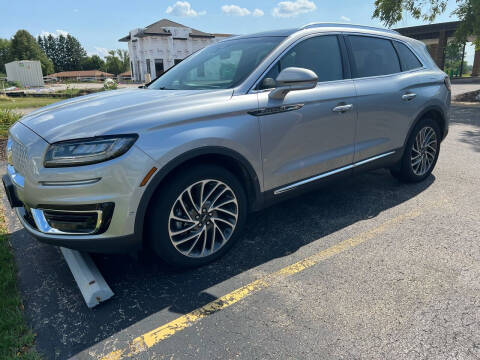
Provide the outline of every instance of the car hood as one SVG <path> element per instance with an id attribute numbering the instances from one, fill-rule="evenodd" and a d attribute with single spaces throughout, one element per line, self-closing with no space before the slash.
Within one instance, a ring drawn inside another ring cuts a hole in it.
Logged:
<path id="1" fill-rule="evenodd" d="M 216 102 L 224 102 L 232 96 L 233 90 L 166 90 L 129 89 L 125 90 L 106 91 L 59 102 L 40 109 L 23 117 L 20 121 L 50 143 L 64 140 L 106 135 L 134 133 L 140 133 L 159 126 L 164 126 L 174 122 L 185 120 L 181 115 L 182 111 L 197 107 L 212 109 L 216 106 L 207 106 Z M 187 111 L 190 115 L 193 111 Z"/>

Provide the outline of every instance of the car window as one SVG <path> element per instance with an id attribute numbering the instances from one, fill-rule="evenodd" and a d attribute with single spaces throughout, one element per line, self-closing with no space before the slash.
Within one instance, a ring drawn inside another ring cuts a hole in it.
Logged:
<path id="1" fill-rule="evenodd" d="M 228 84 L 232 81 L 235 75 L 235 71 L 239 64 L 241 58 L 242 52 L 241 50 L 235 50 L 228 53 L 216 56 L 196 66 L 186 73 L 185 80 L 187 84 L 191 82 L 201 83 L 207 80 L 210 82 L 214 82 L 218 84 L 224 83 Z"/>
<path id="2" fill-rule="evenodd" d="M 333 35 L 328 35 L 310 38 L 303 41 L 295 46 L 284 55 L 268 72 L 258 86 L 259 89 L 264 89 L 276 87 L 275 80 L 280 72 L 286 68 L 293 67 L 305 68 L 314 71 L 318 77 L 319 82 L 331 81 L 343 79 L 343 69 L 341 53 L 338 41 L 337 36 Z"/>
<path id="3" fill-rule="evenodd" d="M 401 71 L 398 57 L 390 40 L 382 39 L 373 37 L 359 36 L 349 36 L 352 52 L 354 64 L 353 64 L 356 71 L 356 77 L 364 77 L 386 75 L 400 72 Z"/>
<path id="4" fill-rule="evenodd" d="M 209 46 L 185 59 L 181 62 L 169 70 L 148 86 L 148 89 L 196 90 L 205 89 L 223 89 L 232 88 L 243 82 L 269 53 L 284 40 L 284 37 L 259 37 L 255 38 L 234 39 L 220 42 Z"/>
<path id="5" fill-rule="evenodd" d="M 421 63 L 412 51 L 405 45 L 399 42 L 395 41 L 394 40 L 394 45 L 397 51 L 401 63 L 402 71 L 408 71 L 413 69 L 420 68 L 423 66 Z"/>

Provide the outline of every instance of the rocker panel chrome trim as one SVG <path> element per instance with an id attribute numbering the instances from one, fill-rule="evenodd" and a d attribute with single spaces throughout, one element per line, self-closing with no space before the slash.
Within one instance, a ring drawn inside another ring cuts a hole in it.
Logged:
<path id="1" fill-rule="evenodd" d="M 303 180 L 292 184 L 274 191 L 274 195 L 278 195 L 294 189 L 298 187 L 323 178 L 351 169 L 385 157 L 391 155 L 395 153 L 395 151 L 392 151 L 382 154 L 360 161 L 343 167 L 309 178 Z"/>

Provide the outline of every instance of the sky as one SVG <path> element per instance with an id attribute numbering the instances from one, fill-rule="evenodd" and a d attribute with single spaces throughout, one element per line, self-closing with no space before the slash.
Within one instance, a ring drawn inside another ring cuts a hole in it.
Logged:
<path id="1" fill-rule="evenodd" d="M 2 19 L 0 23 L 0 38 L 11 38 L 18 29 L 25 29 L 35 36 L 43 34 L 71 34 L 79 40 L 89 55 L 96 54 L 104 56 L 109 49 L 126 48 L 126 44 L 117 41 L 128 33 L 131 29 L 142 28 L 163 18 L 167 18 L 205 32 L 218 33 L 246 34 L 261 31 L 297 27 L 314 21 L 341 22 L 383 27 L 379 20 L 371 18 L 374 10 L 374 0 L 195 0 L 182 1 L 172 0 L 84 0 L 80 1 L 66 0 L 21 0 L 14 1 L 0 0 Z M 457 19 L 450 15 L 455 8 L 456 0 L 449 0 L 446 12 L 437 18 L 435 22 L 453 21 Z M 424 24 L 407 15 L 396 27 L 403 27 Z M 472 46 L 468 46 L 466 59 L 469 63 L 473 62 L 474 51 Z"/>

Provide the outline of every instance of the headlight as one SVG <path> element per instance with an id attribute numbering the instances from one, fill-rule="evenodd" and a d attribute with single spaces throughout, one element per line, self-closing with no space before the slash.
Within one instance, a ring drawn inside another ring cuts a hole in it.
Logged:
<path id="1" fill-rule="evenodd" d="M 78 166 L 92 164 L 101 162 L 115 158 L 127 152 L 135 142 L 139 135 L 120 135 L 118 136 L 108 136 L 85 139 L 79 139 L 59 142 L 50 145 L 45 156 L 44 167 L 59 167 Z"/>

